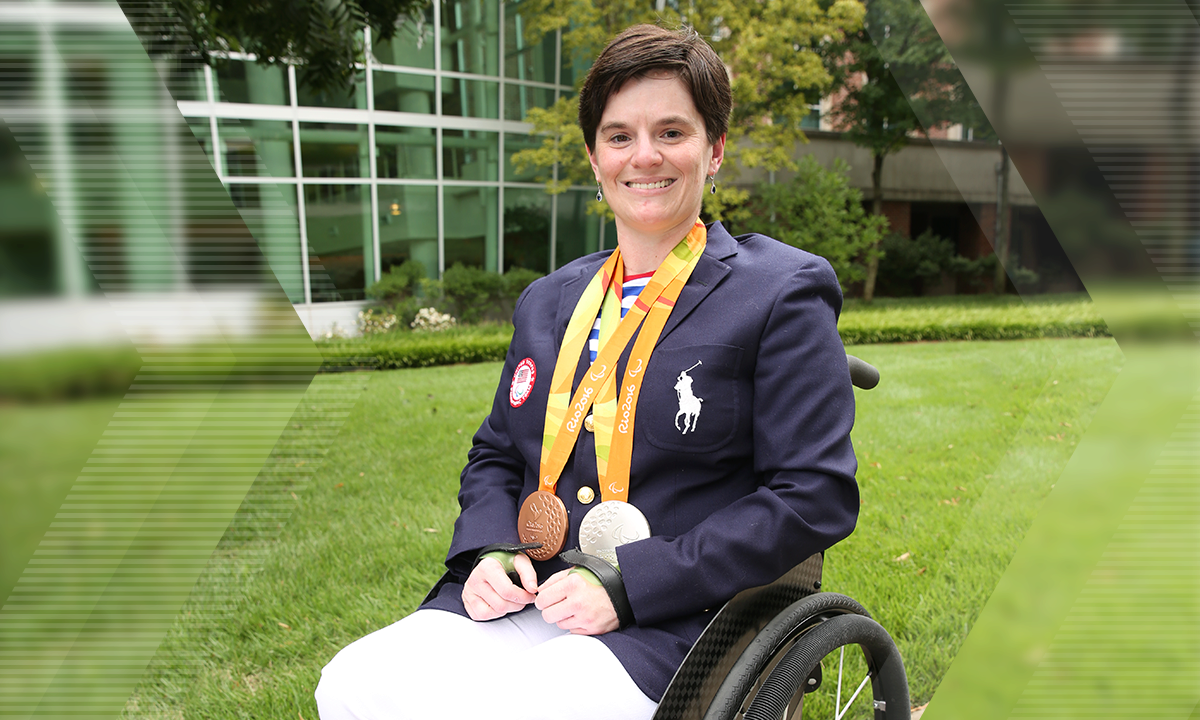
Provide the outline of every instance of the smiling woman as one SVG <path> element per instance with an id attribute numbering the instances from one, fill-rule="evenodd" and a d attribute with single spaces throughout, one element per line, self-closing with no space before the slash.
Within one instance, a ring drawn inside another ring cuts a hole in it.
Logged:
<path id="1" fill-rule="evenodd" d="M 530 285 L 516 305 L 513 337 L 490 414 L 475 435 L 458 494 L 460 508 L 443 575 L 417 612 L 346 647 L 325 667 L 316 695 L 322 718 L 651 718 L 673 674 L 716 610 L 741 590 L 770 583 L 804 559 L 849 535 L 859 507 L 851 439 L 854 405 L 845 354 L 835 327 L 843 298 L 828 262 L 758 234 L 734 238 L 719 224 L 700 224 L 701 195 L 722 164 L 731 103 L 729 76 L 717 55 L 695 32 L 642 25 L 619 34 L 597 59 L 580 92 L 580 121 L 595 176 L 616 217 L 618 250 L 583 257 Z"/>
<path id="2" fill-rule="evenodd" d="M 708 141 L 704 123 L 684 83 L 676 76 L 663 70 L 628 82 L 609 98 L 593 143 L 589 144 L 589 158 L 597 180 L 615 216 L 619 245 L 623 251 L 627 272 L 652 272 L 699 217 L 704 180 L 715 176 L 723 159 L 725 136 L 719 136 L 714 144 Z"/>

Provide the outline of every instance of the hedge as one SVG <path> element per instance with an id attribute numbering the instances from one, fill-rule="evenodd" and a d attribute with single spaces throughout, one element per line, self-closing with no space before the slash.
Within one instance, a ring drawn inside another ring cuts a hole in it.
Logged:
<path id="1" fill-rule="evenodd" d="M 142 358 L 130 347 L 100 347 L 94 348 L 48 351 L 12 356 L 0 357 L 0 399 L 33 402 L 59 401 L 87 397 L 124 395 L 142 367 Z"/>
<path id="2" fill-rule="evenodd" d="M 325 359 L 321 371 L 332 372 L 351 370 L 415 368 L 462 363 L 471 363 L 504 360 L 513 330 L 511 326 L 496 325 L 461 329 L 435 333 L 413 332 L 403 331 L 359 338 L 324 341 L 318 344 Z"/>
<path id="3" fill-rule="evenodd" d="M 1008 340 L 1056 337 L 1097 337 L 1111 334 L 1085 294 L 1040 296 L 1024 301 L 1020 297 L 964 296 L 910 299 L 880 299 L 869 305 L 856 301 L 848 301 L 839 321 L 839 331 L 845 345 L 950 340 Z M 438 334 L 403 332 L 323 342 L 319 345 L 325 358 L 324 371 L 409 368 L 458 363 L 503 360 L 513 331 L 510 325 L 495 325 L 461 328 Z"/>
<path id="4" fill-rule="evenodd" d="M 869 305 L 854 300 L 846 301 L 838 329 L 846 345 L 951 340 L 1010 340 L 1055 337 L 1093 337 L 1111 334 L 1086 294 L 1029 297 L 958 296 L 941 298 L 880 299 Z M 504 360 L 513 330 L 510 324 L 491 324 L 456 328 L 440 333 L 401 331 L 358 338 L 318 341 L 323 373 L 353 370 L 410 368 Z M 60 351 L 0 359 L 0 400 L 49 401 L 89 396 L 124 394 L 140 370 L 141 360 L 131 348 Z M 1161 312 L 1139 311 L 1122 320 L 1123 330 L 1143 328 L 1153 336 L 1190 336 L 1191 327 L 1164 324 Z M 239 381 L 238 373 L 231 370 L 231 382 Z M 214 370 L 219 370 L 219 359 L 213 359 Z"/>
<path id="5" fill-rule="evenodd" d="M 970 340 L 1008 340 L 1056 337 L 1093 337 L 1110 335 L 1109 329 L 1085 294 L 1035 296 L 1026 300 L 1013 296 L 958 296 L 943 298 L 901 299 L 878 299 L 870 305 L 857 301 L 848 301 L 839 321 L 839 332 L 846 345 L 927 341 Z"/>

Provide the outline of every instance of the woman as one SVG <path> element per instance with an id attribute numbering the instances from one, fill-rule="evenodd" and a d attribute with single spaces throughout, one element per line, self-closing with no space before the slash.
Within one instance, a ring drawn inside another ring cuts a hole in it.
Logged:
<path id="1" fill-rule="evenodd" d="M 619 250 L 579 259 L 531 285 L 515 306 L 514 335 L 491 413 L 476 434 L 458 494 L 461 508 L 442 579 L 415 614 L 348 646 L 325 668 L 317 696 L 322 717 L 650 718 L 676 668 L 717 609 L 739 590 L 771 582 L 800 561 L 849 535 L 857 516 L 856 464 L 849 438 L 854 399 L 836 324 L 842 295 L 828 262 L 758 234 L 734 238 L 718 224 L 699 224 L 702 194 L 721 166 L 731 103 L 729 79 L 717 55 L 695 34 L 642 25 L 625 30 L 600 54 L 580 93 L 580 123 L 600 192 L 615 214 Z"/>

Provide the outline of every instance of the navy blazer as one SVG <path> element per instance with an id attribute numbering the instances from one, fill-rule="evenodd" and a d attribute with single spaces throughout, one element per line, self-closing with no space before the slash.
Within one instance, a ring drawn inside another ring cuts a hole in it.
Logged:
<path id="1" fill-rule="evenodd" d="M 724 602 L 741 590 L 769 583 L 806 558 L 846 537 L 855 525 L 859 503 L 851 435 L 854 401 L 844 350 L 835 327 L 842 300 L 837 278 L 826 260 L 755 233 L 734 238 L 719 224 L 712 224 L 701 260 L 686 284 L 649 361 L 636 413 L 629 500 L 647 516 L 653 537 L 621 546 L 617 554 L 636 625 L 600 636 L 646 695 L 657 702 L 692 644 Z M 459 493 L 460 510 L 446 564 L 448 570 L 422 606 L 466 614 L 461 599 L 462 585 L 480 548 L 495 542 L 517 542 L 517 511 L 526 497 L 536 490 L 546 401 L 558 351 L 573 309 L 608 252 L 583 257 L 530 285 L 515 306 L 513 336 L 491 413 L 475 435 Z M 577 547 L 581 519 L 600 499 L 592 435 L 584 430 L 556 488 L 570 515 L 567 547 Z M 509 399 L 513 369 L 527 357 L 535 364 L 536 375 L 529 399 L 515 408 Z M 687 433 L 675 385 L 686 370 L 701 409 Z M 541 582 L 565 566 L 558 558 L 534 564 Z M 585 506 L 576 496 L 584 484 L 595 490 L 596 500 Z M 575 384 L 588 366 L 586 347 L 580 358 Z M 621 378 L 631 342 L 616 371 Z"/>

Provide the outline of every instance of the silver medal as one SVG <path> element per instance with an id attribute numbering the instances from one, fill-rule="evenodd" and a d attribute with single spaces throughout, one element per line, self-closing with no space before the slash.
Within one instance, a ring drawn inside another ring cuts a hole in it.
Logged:
<path id="1" fill-rule="evenodd" d="M 617 567 L 616 548 L 621 545 L 650 537 L 651 533 L 648 522 L 643 513 L 630 503 L 621 501 L 605 501 L 590 510 L 582 521 L 579 533 L 580 551 L 599 557 Z"/>

